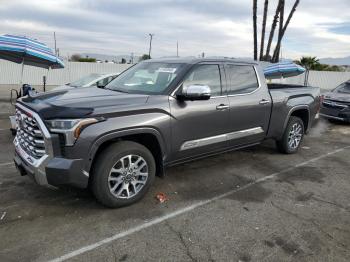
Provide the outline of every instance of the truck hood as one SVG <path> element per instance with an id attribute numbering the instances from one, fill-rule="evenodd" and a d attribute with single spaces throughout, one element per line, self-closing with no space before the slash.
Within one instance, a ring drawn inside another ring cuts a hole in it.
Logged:
<path id="1" fill-rule="evenodd" d="M 333 92 L 329 92 L 324 95 L 325 100 L 326 99 L 342 102 L 349 102 L 350 104 L 350 94 L 344 93 Z"/>
<path id="2" fill-rule="evenodd" d="M 60 117 L 65 118 L 74 118 L 87 116 L 93 114 L 94 110 L 106 107 L 121 107 L 146 103 L 147 101 L 148 95 L 136 94 L 130 94 L 113 91 L 111 90 L 93 87 L 91 88 L 78 88 L 67 90 L 47 92 L 48 93 L 40 93 L 25 97 L 19 100 L 19 103 L 23 104 L 35 111 L 45 119 L 56 118 Z"/>

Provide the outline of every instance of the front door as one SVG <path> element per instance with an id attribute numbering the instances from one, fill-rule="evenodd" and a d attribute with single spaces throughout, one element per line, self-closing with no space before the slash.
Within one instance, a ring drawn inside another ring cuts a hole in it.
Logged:
<path id="1" fill-rule="evenodd" d="M 171 142 L 173 154 L 171 157 L 172 160 L 184 160 L 187 158 L 217 151 L 226 148 L 228 145 L 226 138 L 226 134 L 229 130 L 229 103 L 228 98 L 222 84 L 222 74 L 223 68 L 218 64 L 200 64 L 195 66 L 186 76 L 182 86 L 199 84 L 209 86 L 211 90 L 211 99 L 202 101 L 180 101 L 173 97 L 169 97 L 170 109 L 172 116 L 171 124 L 172 138 Z"/>

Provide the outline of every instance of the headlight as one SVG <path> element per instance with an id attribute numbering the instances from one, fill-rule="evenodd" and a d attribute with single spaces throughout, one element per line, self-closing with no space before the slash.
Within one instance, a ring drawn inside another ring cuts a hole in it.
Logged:
<path id="1" fill-rule="evenodd" d="M 72 128 L 79 123 L 83 119 L 66 119 L 68 120 L 62 119 L 63 120 L 58 119 L 56 120 L 50 120 L 46 121 L 50 130 L 54 129 L 63 130 L 71 129 Z"/>
<path id="2" fill-rule="evenodd" d="M 65 142 L 67 146 L 72 146 L 80 135 L 80 134 L 84 127 L 95 123 L 101 121 L 101 120 L 94 118 L 88 118 L 84 119 L 63 119 L 47 120 L 46 123 L 51 133 L 61 133 L 65 135 Z"/>

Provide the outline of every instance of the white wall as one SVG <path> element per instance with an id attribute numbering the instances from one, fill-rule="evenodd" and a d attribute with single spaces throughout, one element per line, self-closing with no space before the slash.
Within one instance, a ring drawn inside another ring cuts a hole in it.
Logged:
<path id="1" fill-rule="evenodd" d="M 27 83 L 31 85 L 42 85 L 43 81 L 43 76 L 46 75 L 47 77 L 47 85 L 61 85 L 73 81 L 91 73 L 108 73 L 121 72 L 128 68 L 131 65 L 125 64 L 94 63 L 72 62 L 65 62 L 66 67 L 63 69 L 59 69 L 49 70 L 28 66 L 24 66 L 23 79 L 23 83 Z M 22 65 L 14 63 L 3 60 L 0 60 L 0 85 L 18 85 L 20 82 Z"/>
<path id="2" fill-rule="evenodd" d="M 27 66 L 24 67 L 23 83 L 27 83 L 31 85 L 42 85 L 42 80 L 44 75 L 47 75 L 47 85 L 61 85 L 75 80 L 91 73 L 110 73 L 123 71 L 131 65 L 125 64 L 92 63 L 72 62 L 65 62 L 66 67 L 63 69 L 48 70 Z M 331 90 L 341 83 L 350 79 L 350 72 L 336 72 L 314 71 L 310 71 L 309 76 L 309 85 L 320 87 L 322 89 Z M 0 85 L 17 85 L 20 83 L 21 73 L 21 65 L 6 61 L 0 59 Z M 297 84 L 304 84 L 304 74 L 296 77 L 287 78 L 283 80 L 284 83 Z"/>
<path id="3" fill-rule="evenodd" d="M 350 80 L 350 72 L 339 72 L 317 71 L 310 71 L 308 81 L 309 85 L 313 86 L 318 87 L 325 90 L 331 90 L 338 86 L 340 84 L 348 80 Z M 294 84 L 299 84 L 303 85 L 304 83 L 305 75 L 303 74 L 295 77 L 291 77 L 283 79 L 283 83 Z M 279 82 L 279 80 L 274 80 L 274 82 Z"/>

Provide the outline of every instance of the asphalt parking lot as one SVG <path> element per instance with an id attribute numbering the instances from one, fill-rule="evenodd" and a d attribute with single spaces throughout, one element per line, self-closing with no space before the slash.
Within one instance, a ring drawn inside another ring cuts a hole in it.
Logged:
<path id="1" fill-rule="evenodd" d="M 132 206 L 120 209 L 107 209 L 98 204 L 87 191 L 71 189 L 54 190 L 38 186 L 27 177 L 20 177 L 12 162 L 12 142 L 7 120 L 1 119 L 0 127 L 0 141 L 0 261 L 61 261 L 66 259 L 72 261 L 283 261 L 350 261 L 350 125 L 333 124 L 320 120 L 305 139 L 299 153 L 294 155 L 279 155 L 271 141 L 266 141 L 262 145 L 201 160 L 168 169 L 166 178 L 157 178 L 155 184 L 144 200 Z M 154 197 L 159 192 L 164 192 L 170 199 L 161 205 Z"/>

